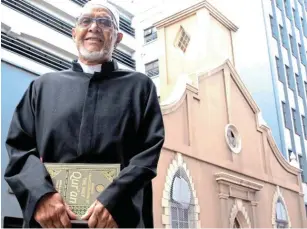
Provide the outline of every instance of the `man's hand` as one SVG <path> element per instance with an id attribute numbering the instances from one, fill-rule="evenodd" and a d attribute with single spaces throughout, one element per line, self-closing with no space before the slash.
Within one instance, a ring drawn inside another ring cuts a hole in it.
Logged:
<path id="1" fill-rule="evenodd" d="M 77 215 L 73 213 L 69 207 L 63 200 L 60 194 L 58 193 L 50 193 L 45 196 L 40 200 L 38 204 L 34 215 L 34 219 L 44 228 L 71 228 L 71 224 L 70 219 L 77 219 Z"/>
<path id="2" fill-rule="evenodd" d="M 85 215 L 83 215 L 81 219 L 84 220 L 88 220 L 88 224 L 89 228 L 118 228 L 118 226 L 109 212 L 103 205 L 103 204 L 96 200 L 90 207 L 87 211 Z"/>

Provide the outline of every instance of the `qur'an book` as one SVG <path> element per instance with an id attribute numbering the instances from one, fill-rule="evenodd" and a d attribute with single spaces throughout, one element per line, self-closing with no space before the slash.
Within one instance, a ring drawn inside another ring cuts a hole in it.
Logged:
<path id="1" fill-rule="evenodd" d="M 101 192 L 117 177 L 120 171 L 120 164 L 85 164 L 63 163 L 44 163 L 52 179 L 54 185 L 56 189 L 61 195 L 65 201 L 71 208 L 74 213 L 81 217 L 87 210 L 96 199 Z"/>

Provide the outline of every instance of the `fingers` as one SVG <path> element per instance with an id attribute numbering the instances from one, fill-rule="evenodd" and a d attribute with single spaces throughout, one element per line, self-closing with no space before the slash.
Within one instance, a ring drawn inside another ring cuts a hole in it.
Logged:
<path id="1" fill-rule="evenodd" d="M 43 228 L 56 228 L 51 217 L 50 216 L 50 215 L 45 214 L 41 214 L 37 216 L 36 215 L 35 219 L 40 225 Z"/>
<path id="2" fill-rule="evenodd" d="M 52 220 L 50 218 L 49 220 L 45 220 L 41 221 L 40 226 L 41 224 L 42 228 L 56 228 L 56 226 L 54 225 Z"/>
<path id="3" fill-rule="evenodd" d="M 91 216 L 94 210 L 95 204 L 96 206 L 96 200 L 90 207 L 87 211 L 81 218 L 83 220 L 88 220 Z"/>
<path id="4" fill-rule="evenodd" d="M 71 220 L 76 220 L 78 217 L 77 216 L 65 202 L 66 211 L 68 215 Z"/>
<path id="5" fill-rule="evenodd" d="M 62 224 L 64 229 L 65 228 L 71 228 L 71 222 L 67 214 L 62 214 L 60 217 L 60 221 Z"/>
<path id="6" fill-rule="evenodd" d="M 61 221 L 60 219 L 62 215 L 66 215 L 66 217 L 67 217 L 65 205 L 64 206 L 63 200 L 60 194 L 58 193 L 50 193 L 46 195 L 38 202 L 38 204 L 34 215 L 34 219 L 44 228 L 63 228 L 64 226 Z"/>
<path id="7" fill-rule="evenodd" d="M 98 228 L 109 228 L 109 216 L 110 216 L 106 210 L 105 208 L 101 214 L 100 212 L 100 215 L 97 225 Z"/>
<path id="8" fill-rule="evenodd" d="M 95 210 L 92 215 L 91 213 L 91 215 L 88 221 L 88 227 L 91 228 L 96 228 L 98 223 L 98 219 Z"/>
<path id="9" fill-rule="evenodd" d="M 64 225 L 63 227 L 62 223 L 58 217 L 54 220 L 52 220 L 52 224 L 54 227 L 55 228 L 64 228 Z"/>
<path id="10" fill-rule="evenodd" d="M 118 226 L 111 214 L 109 214 L 109 220 L 108 218 L 109 224 L 109 228 L 118 228 Z"/>
<path id="11" fill-rule="evenodd" d="M 106 223 L 105 227 L 108 228 L 113 228 L 114 223 L 113 225 L 113 219 L 111 215 L 107 213 L 106 214 L 108 215 L 104 218 L 106 218 Z M 105 212 L 107 211 L 103 211 Z"/>

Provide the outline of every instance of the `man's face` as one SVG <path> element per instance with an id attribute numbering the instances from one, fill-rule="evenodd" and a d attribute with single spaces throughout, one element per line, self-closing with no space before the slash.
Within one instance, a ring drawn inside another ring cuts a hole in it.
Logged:
<path id="1" fill-rule="evenodd" d="M 104 8 L 90 8 L 85 10 L 79 18 L 77 23 L 76 28 L 73 29 L 72 34 L 78 50 L 81 57 L 85 60 L 99 63 L 110 60 L 115 44 L 120 42 L 122 35 L 121 33 L 118 33 L 115 22 L 110 11 Z M 96 21 L 92 21 L 93 18 L 98 20 Z"/>

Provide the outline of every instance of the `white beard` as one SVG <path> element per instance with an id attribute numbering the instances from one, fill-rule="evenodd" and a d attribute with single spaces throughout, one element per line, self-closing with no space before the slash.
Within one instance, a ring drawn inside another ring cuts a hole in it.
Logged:
<path id="1" fill-rule="evenodd" d="M 85 59 L 91 61 L 95 61 L 103 59 L 105 55 L 105 53 L 103 49 L 99 51 L 93 51 L 91 52 L 86 49 L 83 45 L 80 45 L 79 50 L 80 55 Z"/>
<path id="2" fill-rule="evenodd" d="M 103 50 L 97 51 L 89 51 L 82 45 L 84 44 L 80 44 L 79 47 L 79 53 L 85 60 L 92 61 L 98 61 L 104 59 L 110 60 L 114 49 L 114 47 L 109 50 L 101 49 Z"/>

